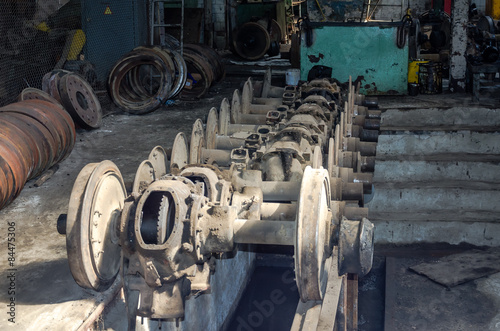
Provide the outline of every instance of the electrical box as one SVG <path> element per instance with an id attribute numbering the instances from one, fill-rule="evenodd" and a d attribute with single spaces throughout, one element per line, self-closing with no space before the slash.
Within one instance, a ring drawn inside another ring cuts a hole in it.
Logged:
<path id="1" fill-rule="evenodd" d="M 86 60 L 91 62 L 94 65 L 98 81 L 102 82 L 106 81 L 110 71 L 118 59 L 127 52 L 138 46 L 147 44 L 147 29 L 148 25 L 147 16 L 147 1 L 129 0 L 130 1 L 117 0 L 108 0 L 104 1 L 94 0 L 86 0 L 81 2 L 82 8 L 82 27 L 86 37 L 86 42 L 83 51 Z"/>

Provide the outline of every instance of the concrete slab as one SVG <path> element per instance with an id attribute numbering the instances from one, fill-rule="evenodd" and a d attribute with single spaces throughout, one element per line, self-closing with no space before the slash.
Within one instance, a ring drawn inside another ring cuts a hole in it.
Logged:
<path id="1" fill-rule="evenodd" d="M 469 106 L 457 106 L 448 108 L 421 108 L 411 109 L 411 113 L 408 113 L 409 110 L 397 109 L 389 109 L 385 111 L 381 123 L 382 130 L 389 130 L 392 128 L 409 128 L 425 130 L 431 127 L 437 127 L 442 130 L 444 128 L 451 128 L 455 127 L 463 130 L 464 126 L 483 130 L 490 127 L 495 127 L 500 130 L 500 109 L 482 108 L 475 108 L 472 112 Z"/>
<path id="2" fill-rule="evenodd" d="M 487 293 L 477 290 L 479 282 L 473 281 L 449 289 L 432 281 L 425 277 L 412 272 L 407 268 L 425 261 L 432 261 L 432 258 L 403 258 L 387 257 L 386 262 L 386 297 L 385 324 L 384 331 L 406 330 L 499 330 L 494 328 L 490 329 L 490 325 L 496 323 L 497 313 L 500 308 L 497 304 L 497 295 L 493 293 Z M 497 277 L 490 279 L 496 284 Z"/>
<path id="3" fill-rule="evenodd" d="M 381 219 L 377 220 L 372 218 L 369 219 L 375 224 L 375 242 L 379 244 L 398 244 L 421 243 L 447 243 L 455 245 L 463 243 L 471 243 L 480 246 L 500 246 L 500 224 L 496 223 L 474 222 L 447 221 L 411 220 L 406 221 L 400 220 L 384 220 L 384 215 L 381 215 Z"/>
<path id="4" fill-rule="evenodd" d="M 437 261 L 424 263 L 409 267 L 412 271 L 425 276 L 439 284 L 447 287 L 451 287 L 500 272 L 500 250 L 497 248 L 492 248 L 485 250 L 471 250 L 459 254 L 455 254 L 441 258 Z"/>
<path id="5" fill-rule="evenodd" d="M 375 242 L 380 243 L 406 244 L 420 242 L 436 243 L 441 242 L 456 244 L 464 242 L 476 245 L 500 245 L 500 211 L 497 207 L 500 196 L 500 136 L 498 129 L 500 118 L 500 110 L 481 107 L 452 106 L 451 108 L 443 109 L 438 108 L 424 109 L 417 107 L 410 110 L 390 109 L 382 113 L 383 130 L 387 129 L 379 138 L 374 177 L 375 192 L 372 200 L 368 203 L 370 220 L 375 223 Z"/>
<path id="6" fill-rule="evenodd" d="M 441 154 L 447 158 L 440 158 L 448 161 L 451 156 L 460 159 L 462 155 L 496 155 L 500 154 L 500 133 L 480 133 L 467 131 L 457 132 L 442 132 L 440 131 L 427 134 L 410 134 L 380 135 L 377 147 L 377 160 L 385 160 L 393 158 L 400 160 L 413 156 L 417 159 L 424 155 L 432 155 Z"/>
<path id="7" fill-rule="evenodd" d="M 500 219 L 500 205 L 496 202 L 500 201 L 500 191 L 496 190 L 475 190 L 456 188 L 443 188 L 439 187 L 431 188 L 409 188 L 397 189 L 393 188 L 383 189 L 378 189 L 375 185 L 375 193 L 373 199 L 369 204 L 370 210 L 370 215 L 381 212 L 401 213 L 401 220 L 414 219 L 411 215 L 418 213 L 429 213 L 450 214 L 446 219 L 462 220 L 462 216 L 467 217 L 466 213 L 477 213 L 476 221 L 481 220 L 481 214 L 492 214 L 491 222 Z M 436 216 L 428 220 L 444 219 L 441 216 Z M 403 213 L 409 213 L 407 219 Z"/>
<path id="8" fill-rule="evenodd" d="M 401 187 L 407 187 L 413 184 L 423 184 L 428 183 L 434 187 L 443 185 L 444 184 L 453 187 L 466 187 L 471 185 L 471 183 L 481 183 L 490 186 L 497 186 L 500 190 L 500 168 L 498 164 L 477 162 L 473 163 L 460 161 L 437 161 L 433 162 L 419 161 L 406 162 L 402 161 L 387 161 L 377 160 L 374 176 L 374 183 L 379 187 L 386 185 L 396 185 L 401 184 Z"/>

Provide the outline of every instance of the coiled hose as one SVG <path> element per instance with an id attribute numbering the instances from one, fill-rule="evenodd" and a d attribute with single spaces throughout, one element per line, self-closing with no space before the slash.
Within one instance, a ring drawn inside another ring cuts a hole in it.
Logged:
<path id="1" fill-rule="evenodd" d="M 412 24 L 412 20 L 411 15 L 407 14 L 405 15 L 404 15 L 401 21 L 402 25 L 397 27 L 397 38 L 396 43 L 398 48 L 402 49 L 405 46 L 409 28 L 410 28 Z"/>

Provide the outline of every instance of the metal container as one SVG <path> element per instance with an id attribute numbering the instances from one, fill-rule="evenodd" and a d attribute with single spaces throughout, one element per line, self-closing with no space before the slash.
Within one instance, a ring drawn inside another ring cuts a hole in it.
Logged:
<path id="1" fill-rule="evenodd" d="M 419 94 L 419 84 L 417 83 L 409 83 L 408 86 L 408 95 L 413 96 L 415 96 Z"/>
<path id="2" fill-rule="evenodd" d="M 429 63 L 429 60 L 418 59 L 413 61 L 409 62 L 408 67 L 408 83 L 418 83 L 419 81 L 419 76 L 418 78 L 419 73 L 419 69 L 420 65 L 425 63 Z"/>
<path id="3" fill-rule="evenodd" d="M 419 74 L 419 83 L 420 87 L 419 92 L 422 94 L 437 94 L 442 93 L 442 64 L 439 62 L 432 62 L 431 62 L 420 65 Z"/>

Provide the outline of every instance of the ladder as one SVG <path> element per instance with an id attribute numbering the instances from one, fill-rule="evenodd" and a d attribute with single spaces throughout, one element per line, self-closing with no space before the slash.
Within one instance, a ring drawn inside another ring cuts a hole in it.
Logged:
<path id="1" fill-rule="evenodd" d="M 180 50 L 181 56 L 183 52 L 184 32 L 184 21 L 185 17 L 184 12 L 185 4 L 185 0 L 150 0 L 150 44 L 154 46 L 154 37 L 155 31 L 157 28 L 160 38 L 160 45 L 164 47 L 167 43 L 165 30 L 169 28 L 180 28 L 180 36 L 179 40 L 180 44 Z M 181 19 L 180 23 L 165 23 L 164 16 L 164 12 L 165 4 L 180 4 L 181 14 Z"/>
<path id="2" fill-rule="evenodd" d="M 395 7 L 400 8 L 400 17 L 393 17 L 392 20 L 399 20 L 405 15 L 409 0 L 403 0 L 399 3 L 397 3 L 394 0 L 392 4 L 391 1 L 375 0 L 364 0 L 361 12 L 360 22 L 373 21 L 372 17 L 377 9 L 381 10 L 385 7 Z"/>

